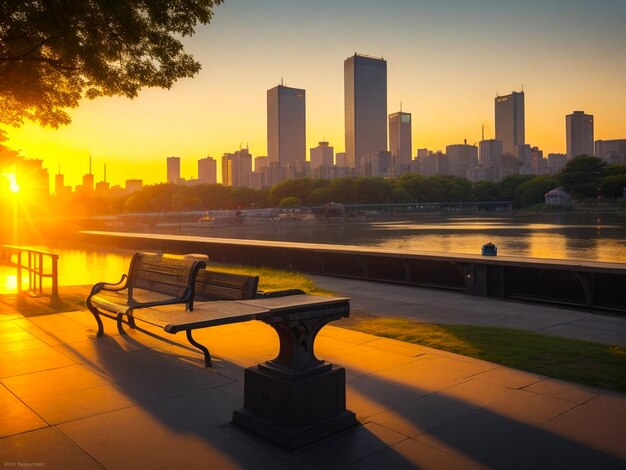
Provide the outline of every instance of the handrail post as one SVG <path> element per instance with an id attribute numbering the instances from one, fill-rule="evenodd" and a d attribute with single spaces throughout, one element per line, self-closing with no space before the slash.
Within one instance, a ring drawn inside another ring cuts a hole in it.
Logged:
<path id="1" fill-rule="evenodd" d="M 17 256 L 17 280 L 16 278 L 17 284 L 17 289 L 18 295 L 21 294 L 22 290 L 22 271 L 21 273 L 22 262 L 21 257 L 22 259 L 22 254 L 21 250 L 18 250 L 16 254 Z"/>
<path id="2" fill-rule="evenodd" d="M 58 266 L 57 264 L 58 260 L 58 256 L 51 256 L 52 268 L 52 289 L 51 302 L 50 300 L 51 305 L 57 304 L 60 300 L 58 290 Z"/>

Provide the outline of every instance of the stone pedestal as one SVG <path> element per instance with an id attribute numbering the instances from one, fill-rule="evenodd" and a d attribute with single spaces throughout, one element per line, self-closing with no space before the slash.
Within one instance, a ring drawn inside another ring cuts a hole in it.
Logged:
<path id="1" fill-rule="evenodd" d="M 273 374 L 264 365 L 248 368 L 245 372 L 244 408 L 234 412 L 233 419 L 234 423 L 277 444 L 290 450 L 298 448 L 357 424 L 355 414 L 345 408 L 345 369 L 328 365 L 328 369 L 318 374 L 293 380 Z"/>
<path id="2" fill-rule="evenodd" d="M 290 307 L 274 308 L 265 318 L 257 317 L 277 330 L 280 343 L 279 355 L 271 361 L 246 369 L 244 381 L 244 407 L 233 414 L 233 423 L 291 450 L 298 448 L 352 426 L 358 423 L 354 413 L 346 409 L 345 378 L 345 369 L 316 358 L 314 354 L 314 341 L 317 334 L 328 322 L 349 315 L 348 299 L 326 300 L 324 304 L 309 305 L 304 302 L 305 296 L 293 296 L 289 298 Z M 303 304 L 294 305 L 294 297 L 303 297 Z"/>

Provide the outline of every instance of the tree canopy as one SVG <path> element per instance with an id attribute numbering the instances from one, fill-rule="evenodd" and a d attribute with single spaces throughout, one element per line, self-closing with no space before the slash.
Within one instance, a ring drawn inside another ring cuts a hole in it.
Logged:
<path id="1" fill-rule="evenodd" d="M 194 34 L 196 25 L 210 23 L 213 8 L 224 0 L 3 0 L 0 4 L 0 124 L 19 126 L 27 119 L 45 126 L 57 127 L 71 121 L 65 109 L 77 107 L 81 98 L 117 95 L 134 98 L 142 87 L 170 88 L 177 79 L 194 76 L 202 67 L 190 54 L 186 53 L 179 38 Z"/>
<path id="2" fill-rule="evenodd" d="M 569 193 L 575 198 L 592 198 L 597 197 L 601 180 L 604 175 L 606 164 L 601 159 L 591 156 L 582 155 L 576 157 L 569 161 L 561 172 L 558 177 L 559 182 L 564 188 Z"/>

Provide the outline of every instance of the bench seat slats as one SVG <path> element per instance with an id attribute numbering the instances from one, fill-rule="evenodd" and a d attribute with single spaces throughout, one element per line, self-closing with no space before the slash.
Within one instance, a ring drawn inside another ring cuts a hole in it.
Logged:
<path id="1" fill-rule="evenodd" d="M 134 318 L 162 328 L 169 333 L 175 333 L 182 331 L 254 320 L 257 315 L 269 312 L 265 308 L 226 300 L 202 303 L 197 304 L 193 311 L 189 312 L 183 310 L 180 305 L 164 306 L 135 310 L 131 314 Z"/>

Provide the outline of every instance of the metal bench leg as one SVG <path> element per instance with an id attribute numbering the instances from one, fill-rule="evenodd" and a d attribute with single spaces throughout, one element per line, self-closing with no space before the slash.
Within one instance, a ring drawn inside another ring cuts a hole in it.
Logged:
<path id="1" fill-rule="evenodd" d="M 191 330 L 186 330 L 186 333 L 188 341 L 194 346 L 199 349 L 204 353 L 205 363 L 205 367 L 212 367 L 211 355 L 210 354 L 208 349 L 204 346 L 193 339 Z"/>
<path id="2" fill-rule="evenodd" d="M 123 320 L 122 321 L 124 314 L 122 313 L 118 313 L 117 316 L 117 328 L 120 335 L 125 335 L 126 333 L 122 326 Z"/>
<path id="3" fill-rule="evenodd" d="M 89 311 L 91 312 L 97 322 L 98 330 L 96 334 L 96 337 L 102 337 L 104 332 L 104 329 L 102 321 L 100 318 L 98 310 L 92 305 L 89 299 L 87 299 L 86 303 Z"/>

